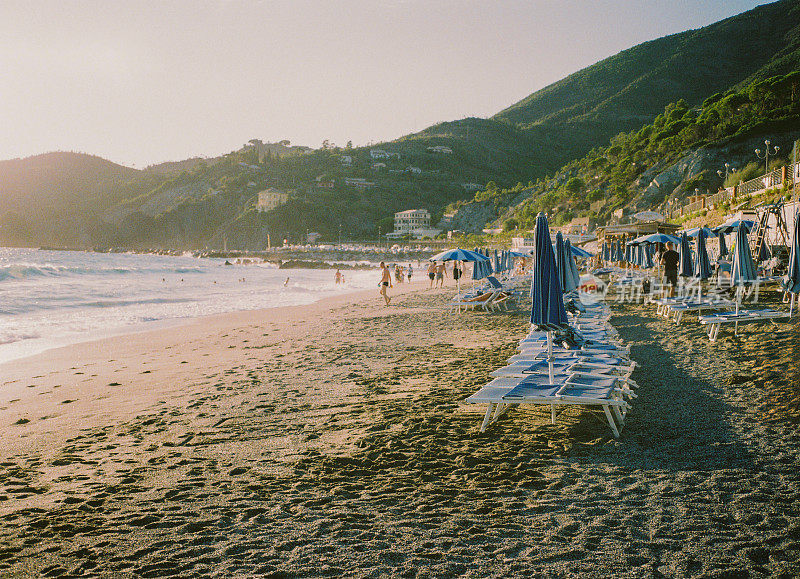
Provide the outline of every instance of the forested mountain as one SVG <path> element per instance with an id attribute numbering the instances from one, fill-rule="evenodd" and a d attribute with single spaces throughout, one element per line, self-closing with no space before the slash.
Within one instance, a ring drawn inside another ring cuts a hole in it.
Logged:
<path id="1" fill-rule="evenodd" d="M 647 171 L 646 163 L 656 160 L 652 149 L 667 147 L 673 157 L 713 142 L 709 134 L 698 140 L 673 138 L 699 129 L 696 115 L 704 115 L 703 102 L 717 94 L 721 100 L 760 80 L 800 70 L 800 1 L 780 0 L 700 29 L 676 34 L 633 47 L 540 90 L 489 119 L 472 118 L 440 123 L 420 132 L 369 148 L 338 147 L 327 142 L 319 149 L 251 140 L 239 150 L 215 159 L 188 159 L 135 171 L 89 155 L 55 153 L 0 163 L 0 243 L 189 247 L 220 246 L 225 238 L 231 245 L 254 249 L 263 247 L 266 237 L 299 239 L 308 231 L 317 231 L 328 237 L 366 238 L 389 230 L 394 211 L 424 206 L 438 218 L 448 204 L 471 200 L 476 188 L 516 192 L 499 202 L 489 217 L 501 220 L 511 206 L 539 196 L 533 192 L 547 174 L 562 175 L 609 146 L 609 139 L 634 143 L 644 149 L 606 157 L 621 175 L 630 169 L 620 164 L 637 162 L 636 179 Z M 254 209 L 258 191 L 272 187 L 289 194 L 288 203 L 261 214 Z M 618 189 L 631 186 L 618 179 L 605 209 L 646 199 Z M 582 206 L 588 194 L 600 199 L 588 183 L 573 208 L 567 195 L 562 218 L 589 210 Z M 649 123 L 651 133 L 637 141 L 628 137 Z M 724 138 L 733 138 L 742 127 L 727 131 Z M 749 127 L 752 136 L 761 129 Z"/>

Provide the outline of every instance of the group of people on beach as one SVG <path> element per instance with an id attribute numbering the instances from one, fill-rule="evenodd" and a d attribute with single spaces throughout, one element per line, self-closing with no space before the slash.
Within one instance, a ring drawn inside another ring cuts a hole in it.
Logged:
<path id="1" fill-rule="evenodd" d="M 432 262 L 428 267 L 428 276 L 430 281 L 429 288 L 439 287 L 443 287 L 445 279 L 448 273 L 445 262 L 438 263 Z M 463 271 L 463 266 L 460 261 L 454 261 L 451 272 L 454 280 L 458 281 L 462 275 Z"/>

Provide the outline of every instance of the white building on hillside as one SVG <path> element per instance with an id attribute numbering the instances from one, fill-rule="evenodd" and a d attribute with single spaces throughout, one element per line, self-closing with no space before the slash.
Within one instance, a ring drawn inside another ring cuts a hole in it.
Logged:
<path id="1" fill-rule="evenodd" d="M 426 237 L 433 237 L 441 233 L 441 229 L 430 228 L 430 213 L 424 209 L 413 209 L 395 213 L 394 222 L 394 231 L 387 234 L 387 238 L 399 238 L 407 235 L 411 235 L 417 238 Z"/>
<path id="2" fill-rule="evenodd" d="M 262 212 L 272 210 L 284 204 L 288 201 L 288 193 L 272 188 L 267 189 L 259 192 L 256 207 L 257 211 Z"/>

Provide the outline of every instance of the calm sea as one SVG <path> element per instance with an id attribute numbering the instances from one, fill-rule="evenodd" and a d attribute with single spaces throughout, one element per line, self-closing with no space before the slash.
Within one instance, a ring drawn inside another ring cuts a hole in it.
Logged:
<path id="1" fill-rule="evenodd" d="M 333 270 L 279 269 L 268 264 L 250 265 L 226 265 L 222 259 L 129 254 L 108 254 L 9 248 L 0 248 L 0 363 L 34 354 L 54 347 L 123 333 L 148 329 L 210 314 L 312 303 L 328 296 L 369 288 L 376 288 L 379 274 L 375 271 L 344 270 L 345 284 L 335 285 Z"/>

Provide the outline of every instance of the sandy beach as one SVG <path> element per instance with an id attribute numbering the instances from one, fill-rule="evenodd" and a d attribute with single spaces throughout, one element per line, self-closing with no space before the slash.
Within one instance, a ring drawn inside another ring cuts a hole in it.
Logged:
<path id="1" fill-rule="evenodd" d="M 794 577 L 800 574 L 800 370 L 797 318 L 776 332 L 764 324 L 710 344 L 695 321 L 676 326 L 655 316 L 653 306 L 618 304 L 612 320 L 640 366 L 634 375 L 640 394 L 619 440 L 595 417 L 572 407 L 551 427 L 548 411 L 525 408 L 512 411 L 482 435 L 478 429 L 484 408 L 462 404 L 514 351 L 516 342 L 528 329 L 528 311 L 450 315 L 444 309 L 455 289 L 428 290 L 426 280 L 394 288 L 392 305 L 385 308 L 377 290 L 330 298 L 312 305 L 214 316 L 178 327 L 71 346 L 0 366 L 0 576 L 211 577 L 523 577 L 538 576 L 699 577 Z"/>

